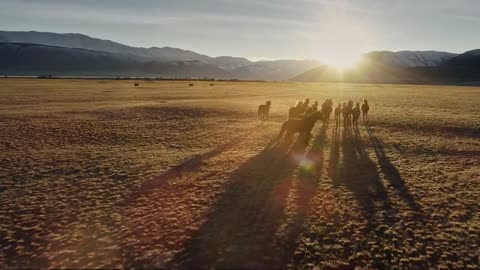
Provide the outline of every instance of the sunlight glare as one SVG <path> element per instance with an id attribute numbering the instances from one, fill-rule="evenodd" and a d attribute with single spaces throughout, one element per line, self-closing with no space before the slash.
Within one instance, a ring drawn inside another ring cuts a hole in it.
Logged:
<path id="1" fill-rule="evenodd" d="M 369 27 L 360 20 L 351 17 L 338 15 L 335 11 L 331 16 L 324 17 L 318 22 L 319 26 L 314 38 L 312 46 L 316 47 L 316 58 L 321 62 L 339 70 L 344 70 L 353 67 L 363 54 L 370 49 L 371 35 L 369 32 Z"/>

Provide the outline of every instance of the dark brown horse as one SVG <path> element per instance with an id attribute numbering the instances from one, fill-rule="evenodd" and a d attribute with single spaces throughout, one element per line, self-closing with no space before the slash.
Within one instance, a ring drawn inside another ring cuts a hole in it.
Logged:
<path id="1" fill-rule="evenodd" d="M 266 103 L 259 106 L 258 109 L 258 117 L 262 122 L 262 123 L 269 119 L 269 110 L 271 105 L 271 101 L 267 101 Z"/>
<path id="2" fill-rule="evenodd" d="M 321 110 L 326 119 L 325 123 L 327 124 L 328 127 L 330 115 L 333 110 L 333 101 L 330 99 L 326 99 L 322 105 L 322 109 Z"/>
<path id="3" fill-rule="evenodd" d="M 280 140 L 285 133 L 285 141 L 287 144 L 291 144 L 293 135 L 298 132 L 300 136 L 304 136 L 304 143 L 307 145 L 311 137 L 311 132 L 317 120 L 325 121 L 325 116 L 319 111 L 311 114 L 300 119 L 289 119 L 283 123 L 279 134 L 278 139 Z"/>
<path id="4" fill-rule="evenodd" d="M 304 113 L 308 110 L 309 106 L 310 99 L 309 101 L 308 97 L 303 103 L 303 107 L 302 110 L 303 108 L 303 113 Z"/>
<path id="5" fill-rule="evenodd" d="M 295 106 L 296 107 L 293 107 L 289 108 L 288 119 L 295 118 L 302 117 L 300 116 L 304 113 L 303 108 L 304 106 L 302 102 L 298 100 Z"/>
<path id="6" fill-rule="evenodd" d="M 340 116 L 342 112 L 342 108 L 340 102 L 337 107 L 336 107 L 334 112 L 335 120 L 335 125 L 339 125 L 338 124 L 340 117 Z"/>
<path id="7" fill-rule="evenodd" d="M 344 126 L 347 126 L 348 121 L 349 117 L 348 118 L 347 104 L 344 102 L 342 105 L 341 111 L 344 122 Z"/>
<path id="8" fill-rule="evenodd" d="M 355 126 L 359 125 L 358 124 L 358 120 L 361 112 L 360 111 L 360 104 L 357 102 L 355 107 L 352 110 L 352 124 Z"/>
<path id="9" fill-rule="evenodd" d="M 345 126 L 351 126 L 352 122 L 352 118 L 353 102 L 352 100 L 349 100 L 346 105 L 346 119 L 344 119 L 345 121 Z"/>
<path id="10" fill-rule="evenodd" d="M 363 100 L 364 102 L 361 107 L 362 115 L 363 117 L 363 121 L 366 122 L 368 121 L 368 117 L 369 105 L 367 100 L 365 99 Z"/>

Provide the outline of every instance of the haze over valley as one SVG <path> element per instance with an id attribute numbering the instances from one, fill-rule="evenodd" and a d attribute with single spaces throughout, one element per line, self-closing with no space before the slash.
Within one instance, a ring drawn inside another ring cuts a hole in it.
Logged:
<path id="1" fill-rule="evenodd" d="M 378 83 L 445 83 L 476 84 L 480 79 L 480 50 L 473 50 L 460 54 L 437 51 L 377 51 L 365 53 L 353 65 L 341 68 L 326 64 L 320 60 L 288 60 L 252 61 L 244 57 L 230 56 L 222 56 L 214 57 L 181 48 L 163 47 L 152 47 L 148 48 L 134 47 L 112 41 L 95 38 L 80 34 L 63 34 L 44 32 L 0 31 L 0 73 L 6 75 L 38 76 L 42 75 L 65 76 L 100 76 L 113 77 L 120 76 L 170 78 L 205 78 L 220 79 L 298 81 L 309 82 L 355 82 Z"/>

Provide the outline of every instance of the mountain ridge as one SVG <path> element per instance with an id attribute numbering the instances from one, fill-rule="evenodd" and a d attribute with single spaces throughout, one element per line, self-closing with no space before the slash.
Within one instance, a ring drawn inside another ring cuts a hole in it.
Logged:
<path id="1" fill-rule="evenodd" d="M 427 65 L 409 66 L 394 64 L 384 61 L 382 53 L 372 52 L 365 55 L 355 67 L 341 71 L 339 71 L 326 65 L 309 70 L 292 78 L 291 81 L 308 82 L 340 82 L 363 83 L 405 83 L 428 84 L 458 84 L 467 83 L 480 84 L 480 50 L 471 50 L 459 55 L 452 56 L 436 65 Z"/>
<path id="2" fill-rule="evenodd" d="M 123 75 L 136 76 L 203 77 L 225 79 L 260 80 L 339 81 L 339 75 L 330 69 L 325 73 L 327 66 L 316 60 L 290 60 L 252 61 L 244 57 L 226 56 L 213 57 L 188 50 L 166 46 L 162 47 L 133 47 L 109 40 L 96 38 L 78 33 L 69 33 L 63 34 L 48 32 L 26 31 L 0 31 L 0 56 L 9 60 L 0 65 L 0 72 L 7 74 L 43 73 L 94 74 L 100 72 L 104 75 L 115 76 Z M 396 52 L 388 51 L 373 51 L 362 55 L 363 69 L 345 71 L 351 81 L 396 82 L 431 82 L 431 81 L 477 79 L 480 57 L 480 50 L 473 50 L 460 54 L 432 50 L 426 51 L 401 50 Z M 28 60 L 25 55 L 14 53 L 13 48 L 22 49 L 32 47 L 23 51 L 31 58 Z"/>

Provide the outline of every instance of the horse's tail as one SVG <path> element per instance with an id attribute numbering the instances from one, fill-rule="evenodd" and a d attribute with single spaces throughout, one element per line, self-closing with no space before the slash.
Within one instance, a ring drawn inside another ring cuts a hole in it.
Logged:
<path id="1" fill-rule="evenodd" d="M 280 132 L 277 138 L 277 140 L 280 140 L 284 134 L 287 128 L 287 125 L 288 121 L 285 121 L 282 125 Z"/>

